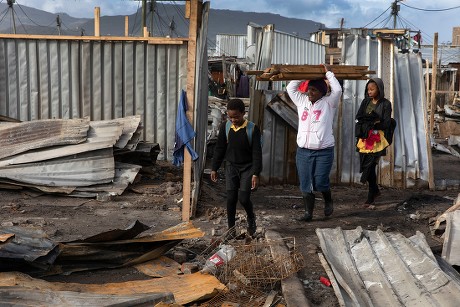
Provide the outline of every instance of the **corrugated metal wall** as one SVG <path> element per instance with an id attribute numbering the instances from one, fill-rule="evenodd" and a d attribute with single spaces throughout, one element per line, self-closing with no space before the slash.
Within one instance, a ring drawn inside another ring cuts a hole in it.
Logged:
<path id="1" fill-rule="evenodd" d="M 185 88 L 187 73 L 187 44 L 156 45 L 141 41 L 100 41 L 37 39 L 18 39 L 0 38 L 0 96 L 3 97 L 0 103 L 0 114 L 26 121 L 39 119 L 60 118 L 77 118 L 89 116 L 91 120 L 111 119 L 132 115 L 141 115 L 143 124 L 143 140 L 158 143 L 163 151 L 158 158 L 171 160 L 174 146 L 175 120 L 180 91 Z"/>
<path id="2" fill-rule="evenodd" d="M 325 60 L 325 46 L 294 35 L 278 31 L 272 29 L 273 32 L 270 44 L 271 57 L 270 62 L 272 64 L 280 64 L 301 65 L 305 64 L 314 65 L 323 63 Z M 267 33 L 264 34 L 264 28 L 254 24 L 248 24 L 248 46 L 257 42 L 257 38 L 261 35 L 267 35 Z M 271 90 L 282 90 L 285 82 L 277 81 L 272 83 Z M 260 45 L 255 49 L 260 51 Z M 260 67 L 264 69 L 268 67 Z"/>
<path id="3" fill-rule="evenodd" d="M 430 142 L 427 134 L 426 101 L 422 62 L 419 54 L 405 54 L 393 53 L 393 44 L 387 40 L 372 40 L 356 36 L 346 36 L 343 53 L 345 64 L 354 65 L 366 65 L 377 72 L 375 77 L 381 77 L 385 85 L 385 97 L 393 103 L 393 117 L 398 121 L 394 137 L 394 142 L 386 157 L 381 160 L 378 167 L 380 183 L 386 186 L 401 187 L 412 187 L 418 185 L 427 186 L 430 179 Z M 344 84 L 344 90 L 341 115 L 341 127 L 336 133 L 338 144 L 336 161 L 338 166 L 336 170 L 341 183 L 358 183 L 360 178 L 359 167 L 359 159 L 354 146 L 354 118 L 364 95 L 366 81 L 354 81 L 346 80 Z"/>
<path id="4" fill-rule="evenodd" d="M 420 56 L 416 54 L 394 54 L 391 41 L 374 40 L 353 35 L 345 37 L 343 53 L 344 64 L 369 66 L 370 70 L 376 70 L 376 77 L 380 77 L 384 81 L 386 98 L 393 102 L 394 117 L 398 123 L 395 133 L 393 145 L 389 148 L 387 156 L 381 159 L 379 166 L 379 180 L 383 186 L 402 187 L 427 186 L 430 180 L 430 159 L 430 146 L 426 126 L 427 121 L 426 114 L 425 88 L 422 71 L 422 62 Z M 355 115 L 364 96 L 364 92 L 367 81 L 358 81 L 346 80 L 343 85 L 343 92 L 342 103 L 336 114 L 336 119 L 334 123 L 334 133 L 336 137 L 335 158 L 330 180 L 335 184 L 339 183 L 350 184 L 359 183 L 361 175 L 359 171 L 359 156 L 355 149 L 355 138 L 354 133 Z M 262 180 L 266 183 L 296 183 L 297 177 L 293 169 L 295 162 L 296 143 L 295 138 L 296 132 L 278 117 L 274 115 L 265 108 L 278 92 L 274 91 L 264 91 L 261 96 L 263 113 L 263 137 L 264 147 Z"/>
<path id="5" fill-rule="evenodd" d="M 217 34 L 216 37 L 216 50 L 214 56 L 232 56 L 236 57 L 240 59 L 246 59 L 247 40 L 246 35 L 226 34 Z"/>

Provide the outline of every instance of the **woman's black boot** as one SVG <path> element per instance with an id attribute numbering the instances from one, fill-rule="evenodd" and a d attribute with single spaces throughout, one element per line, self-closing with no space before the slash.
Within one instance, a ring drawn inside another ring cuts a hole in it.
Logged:
<path id="1" fill-rule="evenodd" d="M 325 202 L 324 213 L 325 216 L 327 217 L 333 214 L 333 203 L 332 199 L 331 192 L 329 189 L 328 191 L 322 192 L 323 197 Z"/>
<path id="2" fill-rule="evenodd" d="M 305 213 L 303 217 L 298 219 L 300 221 L 304 221 L 308 222 L 312 220 L 315 201 L 315 197 L 313 193 L 307 193 L 307 194 L 303 196 L 303 200 L 305 208 Z"/>

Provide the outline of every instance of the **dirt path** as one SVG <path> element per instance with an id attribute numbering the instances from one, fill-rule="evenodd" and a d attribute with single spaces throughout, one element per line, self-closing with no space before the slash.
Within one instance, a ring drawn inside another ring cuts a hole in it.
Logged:
<path id="1" fill-rule="evenodd" d="M 365 209 L 361 206 L 367 192 L 365 186 L 336 186 L 332 188 L 335 210 L 331 218 L 325 219 L 322 213 L 323 203 L 318 193 L 313 222 L 308 223 L 295 221 L 303 212 L 298 186 L 263 186 L 252 195 L 258 218 L 257 222 L 261 230 L 271 229 L 279 233 L 282 237 L 295 239 L 297 245 L 306 259 L 306 267 L 297 274 L 305 286 L 306 296 L 314 306 L 339 306 L 332 287 L 327 287 L 320 283 L 319 278 L 326 275 L 317 254 L 320 250 L 319 241 L 314 230 L 318 228 L 334 228 L 353 229 L 359 226 L 365 229 L 372 230 L 380 229 L 391 232 L 398 232 L 406 236 L 412 236 L 418 230 L 425 234 L 428 242 L 434 250 L 440 251 L 441 243 L 429 235 L 428 218 L 441 213 L 451 206 L 460 191 L 456 190 L 439 191 L 382 189 L 382 196 L 378 199 L 375 208 Z M 181 170 L 167 165 L 160 163 L 151 170 L 151 175 L 146 176 L 129 191 L 106 202 L 100 202 L 95 200 L 38 194 L 27 191 L 14 191 L 0 190 L 0 219 L 3 226 L 19 226 L 43 229 L 53 241 L 68 241 L 87 237 L 116 228 L 124 229 L 136 220 L 153 227 L 150 231 L 156 232 L 181 223 L 180 201 L 181 195 Z M 205 176 L 197 214 L 193 221 L 195 225 L 205 231 L 206 235 L 203 239 L 195 242 L 202 248 L 208 246 L 211 240 L 212 229 L 226 229 L 224 181 L 214 184 Z M 121 281 L 148 278 L 133 269 L 128 268 L 121 270 L 89 272 L 64 276 L 49 277 L 48 280 L 100 283 L 107 281 Z M 241 227 L 246 227 L 244 214 L 241 207 L 237 207 Z"/>

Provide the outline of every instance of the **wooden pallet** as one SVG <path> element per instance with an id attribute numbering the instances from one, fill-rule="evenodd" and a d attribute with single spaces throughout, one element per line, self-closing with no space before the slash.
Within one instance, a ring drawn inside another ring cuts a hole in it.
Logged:
<path id="1" fill-rule="evenodd" d="M 247 71 L 246 75 L 256 75 L 256 81 L 272 81 L 295 80 L 306 80 L 323 79 L 325 76 L 324 65 L 272 65 L 272 66 L 262 71 Z M 375 71 L 370 71 L 367 66 L 339 65 L 328 65 L 329 69 L 334 73 L 337 79 L 346 80 L 365 80 L 369 79 L 369 74 L 375 74 Z"/>

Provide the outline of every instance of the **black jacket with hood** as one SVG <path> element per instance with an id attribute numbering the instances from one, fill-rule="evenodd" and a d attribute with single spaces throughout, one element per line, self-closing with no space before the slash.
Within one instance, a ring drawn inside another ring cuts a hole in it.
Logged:
<path id="1" fill-rule="evenodd" d="M 366 138 L 370 129 L 381 130 L 383 131 L 385 137 L 390 144 L 392 143 L 393 133 L 395 125 L 395 121 L 391 118 L 392 108 L 391 102 L 385 98 L 384 86 L 383 81 L 379 78 L 373 78 L 368 81 L 365 88 L 365 98 L 363 99 L 356 115 L 355 134 L 356 138 Z M 367 89 L 370 82 L 375 82 L 379 90 L 379 95 L 377 104 L 373 112 L 369 114 L 366 114 L 366 110 L 369 103 L 372 103 L 372 98 L 368 97 Z M 386 151 L 384 150 L 381 154 L 385 155 Z"/>

